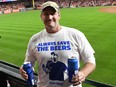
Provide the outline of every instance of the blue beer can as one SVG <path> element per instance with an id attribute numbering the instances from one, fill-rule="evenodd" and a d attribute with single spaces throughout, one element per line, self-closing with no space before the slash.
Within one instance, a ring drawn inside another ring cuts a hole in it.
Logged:
<path id="1" fill-rule="evenodd" d="M 33 87 L 35 85 L 34 78 L 34 74 L 32 66 L 30 62 L 26 62 L 23 64 L 23 68 L 26 72 L 28 76 L 27 83 L 28 87 Z"/>
<path id="2" fill-rule="evenodd" d="M 69 81 L 70 83 L 74 74 L 75 76 L 78 72 L 78 61 L 76 57 L 70 57 L 72 58 L 68 58 L 68 73 Z"/>

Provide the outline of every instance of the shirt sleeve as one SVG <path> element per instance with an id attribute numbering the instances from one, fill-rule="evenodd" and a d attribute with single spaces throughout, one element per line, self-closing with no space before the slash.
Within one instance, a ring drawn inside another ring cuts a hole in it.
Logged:
<path id="1" fill-rule="evenodd" d="M 84 63 L 90 62 L 94 64 L 95 64 L 95 59 L 94 55 L 95 51 L 94 50 L 87 39 L 83 33 L 80 33 L 78 37 L 77 36 L 77 40 L 79 44 L 79 51 L 80 57 Z"/>
<path id="2" fill-rule="evenodd" d="M 33 37 L 32 37 L 29 42 L 27 48 L 25 56 L 25 58 L 24 62 L 31 62 L 32 66 L 34 67 L 36 59 L 34 55 L 34 46 L 35 48 L 34 44 Z"/>

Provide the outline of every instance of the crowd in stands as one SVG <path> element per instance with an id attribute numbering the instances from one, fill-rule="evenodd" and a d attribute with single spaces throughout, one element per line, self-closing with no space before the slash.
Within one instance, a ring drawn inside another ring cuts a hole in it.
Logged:
<path id="1" fill-rule="evenodd" d="M 114 2 L 116 2 L 116 0 L 52 0 L 50 1 L 54 1 L 58 3 L 60 7 L 64 8 L 65 7 L 84 7 L 97 6 L 106 6 L 113 5 Z M 40 4 L 42 4 L 44 0 L 41 1 L 42 0 L 36 0 L 35 5 L 37 7 L 42 5 Z M 45 0 L 46 1 L 48 0 Z"/>
<path id="2" fill-rule="evenodd" d="M 27 4 L 27 2 L 14 2 L 12 3 L 4 3 L 0 4 L 0 14 L 6 14 L 10 13 L 15 12 L 25 11 L 25 7 L 26 9 L 25 4 Z"/>
<path id="3" fill-rule="evenodd" d="M 34 1 L 34 6 L 33 5 L 32 0 L 20 0 L 22 1 L 18 1 L 7 3 L 8 2 L 4 3 L 0 3 L 0 14 L 5 14 L 14 12 L 18 12 L 25 11 L 27 7 L 31 7 L 35 7 L 37 9 L 41 9 L 42 2 L 43 4 L 45 1 L 49 1 L 47 0 L 34 0 L 35 2 Z M 77 7 L 88 7 L 99 6 L 103 6 L 116 5 L 116 0 L 50 0 L 53 1 L 57 2 L 57 3 L 61 8 L 72 7 L 72 8 Z"/>

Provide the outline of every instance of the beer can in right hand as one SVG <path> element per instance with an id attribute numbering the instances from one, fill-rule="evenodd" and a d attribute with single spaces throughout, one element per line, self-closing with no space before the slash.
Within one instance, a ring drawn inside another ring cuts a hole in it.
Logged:
<path id="1" fill-rule="evenodd" d="M 31 63 L 30 62 L 26 62 L 23 64 L 23 68 L 26 72 L 28 76 L 27 83 L 28 87 L 33 87 L 35 84 L 34 78 L 34 74 Z"/>

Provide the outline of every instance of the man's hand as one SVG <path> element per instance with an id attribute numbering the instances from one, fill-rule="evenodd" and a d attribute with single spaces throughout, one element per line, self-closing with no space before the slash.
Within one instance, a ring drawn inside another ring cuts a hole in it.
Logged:
<path id="1" fill-rule="evenodd" d="M 71 81 L 74 87 L 75 86 L 76 86 L 80 84 L 84 81 L 85 81 L 85 76 L 83 72 L 79 71 L 78 74 L 74 75 L 73 76 L 72 81 Z"/>
<path id="2" fill-rule="evenodd" d="M 20 69 L 20 73 L 22 77 L 26 80 L 28 79 L 28 75 L 27 74 L 22 67 L 21 65 Z"/>
<path id="3" fill-rule="evenodd" d="M 82 69 L 77 73 L 79 74 L 74 75 L 72 79 L 72 84 L 75 86 L 81 84 L 84 80 L 85 82 L 85 78 L 95 69 L 96 65 L 93 63 L 90 62 L 86 63 Z"/>

